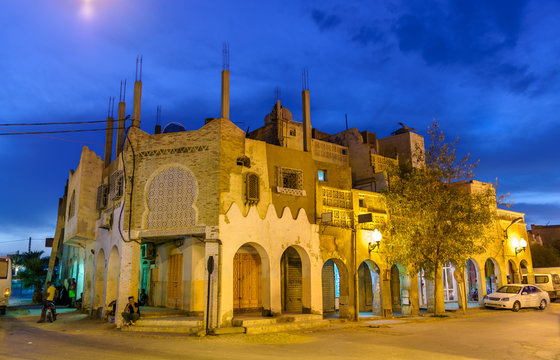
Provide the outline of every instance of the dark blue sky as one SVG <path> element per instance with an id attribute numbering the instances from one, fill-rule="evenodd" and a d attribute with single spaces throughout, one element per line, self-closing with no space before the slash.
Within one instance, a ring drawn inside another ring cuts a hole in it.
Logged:
<path id="1" fill-rule="evenodd" d="M 142 126 L 145 131 L 153 132 L 157 104 L 162 106 L 163 123 L 177 121 L 189 128 L 199 128 L 207 117 L 219 117 L 220 109 L 221 46 L 225 39 L 231 43 L 231 117 L 242 129 L 259 127 L 274 103 L 274 87 L 281 87 L 283 104 L 292 110 L 295 120 L 301 119 L 301 69 L 309 68 L 311 96 L 311 122 L 317 129 L 334 133 L 344 129 L 344 113 L 348 113 L 350 126 L 388 136 L 400 121 L 425 133 L 434 116 L 450 139 L 460 136 L 459 151 L 480 160 L 477 179 L 492 182 L 498 177 L 500 194 L 509 192 L 515 203 L 513 210 L 525 212 L 528 224 L 560 224 L 560 148 L 558 144 L 560 97 L 558 58 L 560 51 L 560 1 L 493 1 L 481 0 L 459 1 L 285 1 L 73 0 L 7 0 L 0 2 L 0 123 L 105 120 L 109 95 L 118 97 L 120 79 L 128 79 L 127 101 L 131 104 L 136 54 L 144 55 Z M 0 183 L 3 201 L 0 206 L 0 254 L 26 248 L 29 235 L 34 239 L 33 248 L 40 248 L 41 239 L 54 236 L 58 199 L 62 195 L 69 170 L 76 167 L 84 144 L 103 156 L 104 132 L 79 134 L 56 134 L 51 137 L 25 136 L 0 136 Z M 57 128 L 4 128 L 0 130 L 48 130 Z"/>

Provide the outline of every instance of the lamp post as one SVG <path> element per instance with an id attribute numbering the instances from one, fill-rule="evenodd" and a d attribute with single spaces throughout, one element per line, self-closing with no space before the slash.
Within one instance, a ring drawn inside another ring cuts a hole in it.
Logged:
<path id="1" fill-rule="evenodd" d="M 519 241 L 515 240 L 513 244 L 514 244 L 514 248 L 515 250 L 516 256 L 522 252 L 526 250 L 527 245 L 527 241 L 525 239 L 521 238 Z"/>

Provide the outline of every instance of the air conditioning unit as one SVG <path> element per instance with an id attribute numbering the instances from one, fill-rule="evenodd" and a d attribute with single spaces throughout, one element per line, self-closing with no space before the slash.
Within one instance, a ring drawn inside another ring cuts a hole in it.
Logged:
<path id="1" fill-rule="evenodd" d="M 101 214 L 101 223 L 100 228 L 109 229 L 112 227 L 113 220 L 113 216 L 112 211 L 110 212 L 105 212 Z"/>

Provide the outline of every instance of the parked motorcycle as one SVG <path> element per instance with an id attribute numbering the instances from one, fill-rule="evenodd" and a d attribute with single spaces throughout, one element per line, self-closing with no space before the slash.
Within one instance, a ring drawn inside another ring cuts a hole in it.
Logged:
<path id="1" fill-rule="evenodd" d="M 51 322 L 56 321 L 56 310 L 54 302 L 50 301 L 47 301 L 46 308 L 46 317 L 47 321 L 53 323 Z"/>

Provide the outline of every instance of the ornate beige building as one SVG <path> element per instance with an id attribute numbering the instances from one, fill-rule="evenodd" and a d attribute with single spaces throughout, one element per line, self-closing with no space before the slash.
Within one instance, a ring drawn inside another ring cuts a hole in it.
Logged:
<path id="1" fill-rule="evenodd" d="M 231 327 L 237 314 L 256 313 L 263 316 L 297 313 L 332 315 L 350 319 L 367 316 L 417 315 L 420 309 L 432 307 L 433 285 L 420 274 L 412 273 L 402 264 L 386 264 L 383 241 L 374 249 L 376 230 L 387 218 L 382 190 L 387 186 L 384 172 L 387 166 L 412 158 L 416 145 L 423 147 L 423 137 L 407 130 L 382 139 L 373 133 L 352 128 L 336 134 L 326 134 L 311 127 L 308 89 L 302 92 L 303 123 L 293 121 L 291 112 L 278 101 L 266 117 L 264 126 L 247 134 L 229 120 L 229 70 L 222 72 L 222 116 L 209 120 L 199 129 L 187 132 L 175 125 L 153 134 L 140 130 L 140 103 L 142 82 L 136 81 L 131 128 L 125 133 L 125 102 L 119 102 L 116 146 L 113 145 L 113 119 L 109 117 L 104 160 L 84 146 L 78 168 L 70 172 L 64 196 L 61 200 L 51 270 L 56 256 L 59 260 L 58 279 L 76 277 L 85 308 L 104 314 L 110 301 L 117 300 L 117 309 L 122 309 L 129 295 L 138 296 L 141 289 L 146 289 L 152 306 L 182 309 L 193 315 L 208 316 L 210 327 Z M 466 265 L 468 300 L 471 304 L 480 303 L 484 295 L 501 284 L 519 280 L 520 266 L 533 273 L 529 249 L 518 254 L 512 244 L 514 238 L 527 238 L 523 214 L 497 209 L 500 220 L 495 227 L 494 241 L 483 255 L 473 256 Z M 460 301 L 458 285 L 453 276 L 455 267 L 452 263 L 445 265 L 443 299 L 452 306 Z M 208 271 L 209 257 L 214 261 L 213 272 Z M 474 181 L 468 187 L 488 186 Z"/>

